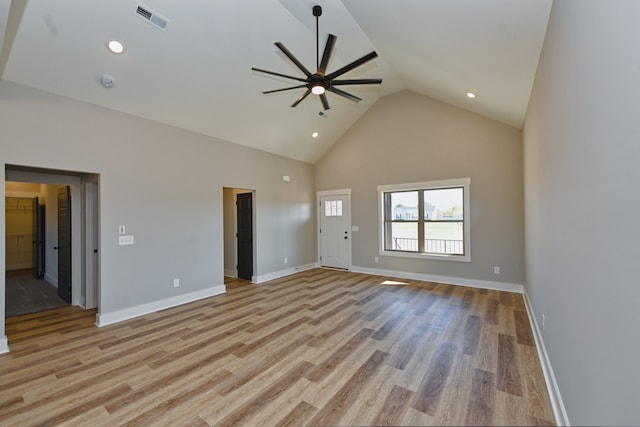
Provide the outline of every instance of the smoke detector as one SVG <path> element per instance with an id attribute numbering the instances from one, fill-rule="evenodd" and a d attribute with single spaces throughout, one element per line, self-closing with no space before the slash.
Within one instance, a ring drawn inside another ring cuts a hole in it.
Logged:
<path id="1" fill-rule="evenodd" d="M 115 84 L 114 78 L 112 76 L 104 74 L 100 78 L 100 83 L 106 88 L 113 88 Z"/>

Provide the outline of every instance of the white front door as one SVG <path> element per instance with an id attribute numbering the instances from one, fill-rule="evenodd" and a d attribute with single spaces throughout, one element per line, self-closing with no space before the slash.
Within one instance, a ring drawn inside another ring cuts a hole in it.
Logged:
<path id="1" fill-rule="evenodd" d="M 350 197 L 346 194 L 338 194 L 336 195 L 324 195 L 320 197 L 320 265 L 322 266 L 346 269 L 350 268 L 350 244 L 351 234 L 349 229 L 350 223 Z"/>

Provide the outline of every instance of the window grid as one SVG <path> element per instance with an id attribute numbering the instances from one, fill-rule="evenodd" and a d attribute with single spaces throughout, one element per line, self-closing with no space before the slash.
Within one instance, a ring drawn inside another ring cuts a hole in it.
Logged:
<path id="1" fill-rule="evenodd" d="M 334 200 L 330 201 L 325 201 L 325 216 L 328 217 L 340 217 L 343 215 L 342 210 L 342 200 Z"/>

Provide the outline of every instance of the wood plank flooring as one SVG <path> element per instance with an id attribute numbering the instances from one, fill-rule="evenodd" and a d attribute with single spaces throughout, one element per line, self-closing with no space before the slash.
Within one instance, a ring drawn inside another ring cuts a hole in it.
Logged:
<path id="1" fill-rule="evenodd" d="M 94 327 L 95 313 L 71 307 L 7 319 L 6 329 L 12 353 L 0 355 L 0 426 L 54 425 L 131 426 L 165 425 L 169 426 L 438 425 L 553 425 L 553 415 L 522 296 L 509 293 L 321 269 L 314 269 L 259 285 L 228 279 L 227 293 L 102 328 Z"/>

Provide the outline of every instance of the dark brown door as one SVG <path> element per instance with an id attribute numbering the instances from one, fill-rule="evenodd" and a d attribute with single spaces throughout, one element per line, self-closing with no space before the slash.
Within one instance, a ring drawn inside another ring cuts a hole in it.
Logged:
<path id="1" fill-rule="evenodd" d="M 39 204 L 39 197 L 34 197 L 33 202 L 32 231 L 33 267 L 33 276 L 37 279 L 43 279 L 45 272 L 45 206 Z"/>
<path id="2" fill-rule="evenodd" d="M 236 195 L 237 215 L 237 269 L 238 277 L 251 280 L 253 273 L 253 249 L 252 242 L 253 238 L 252 223 L 252 193 L 244 193 Z"/>
<path id="3" fill-rule="evenodd" d="M 58 252 L 58 295 L 67 302 L 71 304 L 71 203 L 70 188 L 67 186 L 58 188 L 58 195 L 57 199 L 58 203 L 57 211 L 58 215 L 58 246 L 56 247 Z"/>

